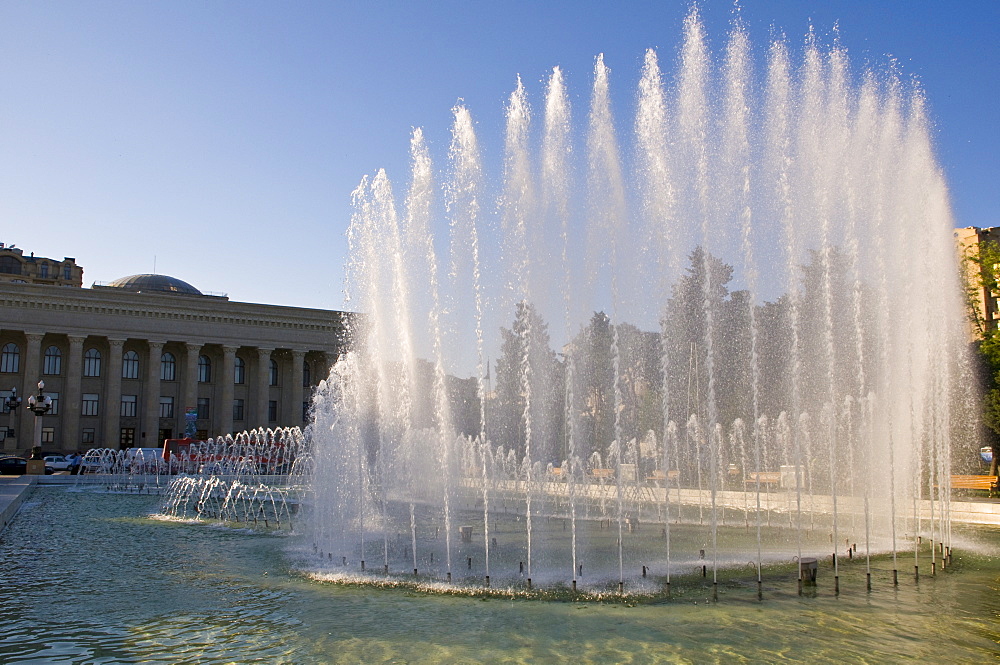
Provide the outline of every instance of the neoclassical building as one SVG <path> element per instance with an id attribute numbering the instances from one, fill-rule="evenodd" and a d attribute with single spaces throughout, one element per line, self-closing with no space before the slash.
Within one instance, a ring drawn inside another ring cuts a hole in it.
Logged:
<path id="1" fill-rule="evenodd" d="M 165 438 L 181 438 L 192 420 L 199 439 L 252 428 L 302 425 L 306 420 L 311 391 L 343 350 L 346 312 L 234 302 L 221 295 L 207 295 L 183 281 L 164 275 L 136 275 L 89 288 L 36 281 L 27 270 L 17 280 L 15 260 L 26 258 L 0 246 L 0 258 L 7 258 L 0 284 L 0 397 L 10 397 L 13 388 L 25 402 L 15 411 L 4 408 L 0 414 L 0 433 L 3 451 L 23 453 L 31 447 L 35 416 L 24 407 L 40 379 L 53 400 L 53 412 L 43 417 L 42 446 L 47 451 L 67 451 L 100 447 L 159 447 Z"/>

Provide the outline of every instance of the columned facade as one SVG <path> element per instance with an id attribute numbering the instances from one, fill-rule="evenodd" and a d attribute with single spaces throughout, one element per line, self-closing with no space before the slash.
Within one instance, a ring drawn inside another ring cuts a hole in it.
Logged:
<path id="1" fill-rule="evenodd" d="M 16 442 L 19 448 L 30 449 L 34 432 L 34 416 L 25 408 L 29 395 L 35 392 L 37 383 L 40 378 L 41 343 L 44 335 L 36 332 L 24 334 L 26 349 L 26 355 L 23 359 L 25 378 L 22 385 L 15 385 L 18 389 L 18 393 L 22 398 L 21 413 L 16 417 L 20 424 L 20 428 Z"/>
<path id="2" fill-rule="evenodd" d="M 109 398 L 103 405 L 103 430 L 104 436 L 103 443 L 107 444 L 113 442 L 120 441 L 120 425 L 121 399 L 115 400 L 115 396 L 120 396 L 122 392 L 123 352 L 125 339 L 108 338 L 109 351 L 107 365 L 105 395 Z M 100 440 L 94 443 L 101 444 Z"/>
<path id="3" fill-rule="evenodd" d="M 187 424 L 187 409 L 197 409 L 198 403 L 198 363 L 201 352 L 202 345 L 195 343 L 185 343 L 186 361 L 181 381 L 183 381 L 183 398 L 178 406 L 180 412 L 175 414 L 177 418 L 177 425 L 174 432 L 175 437 L 181 437 L 185 435 Z"/>
<path id="4" fill-rule="evenodd" d="M 160 391 L 160 384 L 162 357 L 162 351 L 165 343 L 161 341 L 147 341 L 148 352 L 146 358 L 146 377 L 144 389 L 144 406 L 139 443 L 141 447 L 156 447 L 159 433 Z"/>
<path id="5" fill-rule="evenodd" d="M 288 388 L 289 398 L 283 401 L 284 408 L 282 415 L 282 420 L 290 422 L 302 418 L 304 394 L 304 364 L 306 352 L 300 349 L 291 349 L 291 384 Z"/>
<path id="6" fill-rule="evenodd" d="M 235 366 L 237 346 L 223 346 L 223 363 L 221 381 L 222 385 L 220 403 L 216 411 L 218 415 L 216 420 L 217 426 L 216 431 L 221 433 L 232 432 L 234 427 L 234 410 Z"/>
<path id="7" fill-rule="evenodd" d="M 269 426 L 269 417 L 268 406 L 270 395 L 270 371 L 271 349 L 263 348 L 257 348 L 257 362 L 255 372 L 255 408 L 251 415 L 251 420 L 261 424 L 265 427 Z"/>
<path id="8" fill-rule="evenodd" d="M 188 409 L 197 410 L 197 436 L 212 437 L 260 427 L 304 426 L 303 405 L 343 350 L 339 345 L 347 313 L 242 303 L 211 296 L 119 292 L 115 289 L 89 289 L 0 282 L 0 348 L 8 355 L 0 375 L 0 390 L 5 396 L 13 387 L 26 403 L 41 378 L 58 405 L 52 414 L 43 417 L 43 449 L 47 452 L 84 450 L 97 447 L 161 446 L 160 433 L 183 437 Z M 30 449 L 34 431 L 34 416 L 22 406 L 16 413 L 0 413 L 0 428 L 7 433 L 0 452 L 22 454 Z"/>

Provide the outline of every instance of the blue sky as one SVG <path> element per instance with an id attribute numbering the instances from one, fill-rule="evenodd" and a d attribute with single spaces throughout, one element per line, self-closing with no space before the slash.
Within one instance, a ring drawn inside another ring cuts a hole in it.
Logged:
<path id="1" fill-rule="evenodd" d="M 351 192 L 363 176 L 383 166 L 400 189 L 408 178 L 410 128 L 423 127 L 440 164 L 448 147 L 452 105 L 463 99 L 475 116 L 486 163 L 493 172 L 501 157 L 504 104 L 520 73 L 536 106 L 541 104 L 542 82 L 556 64 L 564 70 L 578 114 L 586 107 L 595 55 L 605 53 L 620 119 L 629 117 L 645 48 L 657 48 L 663 70 L 672 75 L 688 2 L 275 2 L 19 1 L 0 1 L 0 240 L 49 257 L 73 256 L 85 269 L 85 284 L 155 270 L 184 279 L 205 291 L 226 292 L 234 300 L 326 308 L 340 308 Z M 776 29 L 798 46 L 812 23 L 825 43 L 837 24 L 856 74 L 865 66 L 883 70 L 892 56 L 927 92 L 938 154 L 950 186 L 957 225 L 1000 225 L 1000 1 L 744 0 L 741 12 L 759 56 Z M 722 51 L 732 14 L 732 2 L 706 0 L 700 4 L 713 50 Z"/>

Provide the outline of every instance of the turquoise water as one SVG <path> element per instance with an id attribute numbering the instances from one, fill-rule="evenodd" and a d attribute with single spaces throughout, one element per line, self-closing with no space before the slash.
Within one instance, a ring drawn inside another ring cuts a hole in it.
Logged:
<path id="1" fill-rule="evenodd" d="M 819 586 L 799 597 L 794 572 L 786 566 L 766 571 L 763 602 L 746 574 L 723 576 L 718 602 L 711 601 L 711 587 L 697 578 L 677 579 L 674 597 L 653 602 L 546 602 L 505 597 L 475 598 L 323 583 L 297 571 L 293 537 L 147 519 L 158 503 L 156 497 L 103 494 L 45 487 L 36 489 L 0 539 L 1 663 L 550 663 L 889 663 L 905 661 L 975 663 L 997 661 L 1000 646 L 1000 533 L 995 529 L 962 529 L 955 536 L 962 545 L 948 571 L 919 581 L 901 573 L 898 589 L 889 584 L 889 561 L 877 560 L 871 594 L 866 592 L 862 562 L 842 563 L 840 596 L 833 593 L 829 563 L 821 564 Z M 901 560 L 900 571 L 911 570 L 912 558 Z"/>

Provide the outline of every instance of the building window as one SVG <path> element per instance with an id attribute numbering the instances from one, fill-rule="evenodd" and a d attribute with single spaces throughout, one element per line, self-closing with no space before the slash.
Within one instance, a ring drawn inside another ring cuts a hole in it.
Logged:
<path id="1" fill-rule="evenodd" d="M 82 434 L 81 443 L 86 444 L 93 444 L 95 441 L 95 429 L 91 428 L 82 428 Z"/>
<path id="2" fill-rule="evenodd" d="M 40 273 L 38 277 L 46 279 L 49 277 L 49 265 L 43 262 L 40 266 Z"/>
<path id="3" fill-rule="evenodd" d="M 124 449 L 133 447 L 135 442 L 135 428 L 128 427 L 128 428 L 120 428 L 120 438 L 119 440 L 120 448 Z"/>
<path id="4" fill-rule="evenodd" d="M 204 355 L 200 355 L 198 361 L 198 383 L 211 383 L 211 359 Z"/>
<path id="5" fill-rule="evenodd" d="M 244 399 L 234 399 L 233 406 L 233 421 L 244 421 Z"/>
<path id="6" fill-rule="evenodd" d="M 139 361 L 138 354 L 134 351 L 129 351 L 124 353 L 123 357 L 122 372 L 122 378 L 131 379 L 137 379 L 139 375 Z"/>
<path id="7" fill-rule="evenodd" d="M 65 267 L 64 265 L 64 279 L 67 280 L 71 280 L 72 278 L 72 269 L 70 265 L 66 265 Z"/>
<path id="8" fill-rule="evenodd" d="M 303 360 L 303 377 L 302 386 L 307 387 L 311 385 L 311 376 L 309 363 Z"/>
<path id="9" fill-rule="evenodd" d="M 86 416 L 97 416 L 99 409 L 99 394 L 92 394 L 84 393 L 83 395 L 82 410 L 81 415 Z"/>
<path id="10" fill-rule="evenodd" d="M 197 403 L 197 419 L 206 419 L 210 418 L 210 398 L 198 398 Z"/>
<path id="11" fill-rule="evenodd" d="M 59 409 L 59 393 L 46 391 L 45 394 L 51 398 L 51 405 L 50 409 L 46 415 L 58 415 Z"/>
<path id="12" fill-rule="evenodd" d="M 137 409 L 137 395 L 122 395 L 121 400 L 120 417 L 136 417 Z"/>
<path id="13" fill-rule="evenodd" d="M 166 352 L 161 355 L 161 364 L 160 379 L 163 381 L 174 381 L 176 374 L 176 363 L 175 358 L 172 353 Z"/>
<path id="14" fill-rule="evenodd" d="M 15 373 L 19 371 L 19 350 L 17 345 L 13 343 L 8 343 L 0 351 L 0 372 L 7 373 Z"/>
<path id="15" fill-rule="evenodd" d="M 61 374 L 61 352 L 59 348 L 55 346 L 50 346 L 45 351 L 43 363 L 43 374 L 48 375 L 57 375 Z"/>
<path id="16" fill-rule="evenodd" d="M 309 415 L 309 407 L 310 403 L 307 401 L 302 401 L 302 421 L 304 422 L 308 421 Z"/>
<path id="17" fill-rule="evenodd" d="M 11 409 L 9 404 L 4 401 L 4 399 L 12 396 L 12 390 L 0 390 L 0 413 L 10 413 Z M 0 428 L 0 432 L 2 432 L 4 428 Z"/>
<path id="18" fill-rule="evenodd" d="M 174 418 L 174 399 L 170 396 L 161 396 L 159 402 L 159 418 Z"/>
<path id="19" fill-rule="evenodd" d="M 101 372 L 101 353 L 96 349 L 92 348 L 87 350 L 84 356 L 83 376 L 88 377 L 99 377 Z"/>
<path id="20" fill-rule="evenodd" d="M 236 357 L 235 360 L 235 369 L 234 384 L 245 384 L 245 379 L 246 367 L 245 362 L 242 358 Z"/>
<path id="21" fill-rule="evenodd" d="M 41 444 L 50 444 L 54 443 L 54 427 L 43 427 L 41 434 Z"/>
<path id="22" fill-rule="evenodd" d="M 277 422 L 277 401 L 271 399 L 268 403 L 268 422 Z"/>
<path id="23" fill-rule="evenodd" d="M 273 359 L 271 359 L 269 365 L 269 386 L 278 386 L 278 367 L 277 362 Z"/>
<path id="24" fill-rule="evenodd" d="M 209 437 L 208 436 L 208 430 L 204 429 L 198 429 L 195 436 L 196 440 L 202 441 L 206 441 Z"/>

